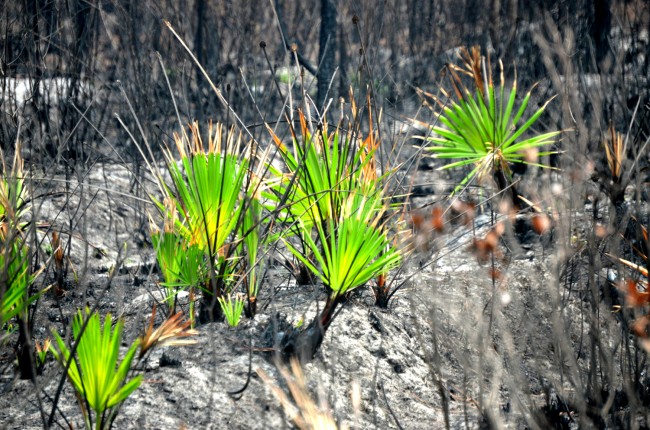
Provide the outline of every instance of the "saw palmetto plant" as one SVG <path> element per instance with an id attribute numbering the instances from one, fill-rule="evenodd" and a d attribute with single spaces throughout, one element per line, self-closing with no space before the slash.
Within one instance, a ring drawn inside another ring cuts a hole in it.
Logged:
<path id="1" fill-rule="evenodd" d="M 19 237 L 6 237 L 4 231 L 0 236 L 1 249 L 0 256 L 0 344 L 3 344 L 6 336 L 10 331 L 13 321 L 16 320 L 19 337 L 18 360 L 22 378 L 31 378 L 31 357 L 27 346 L 29 329 L 28 320 L 29 307 L 43 291 L 30 294 L 30 288 L 34 278 L 30 272 L 28 248 Z"/>
<path id="2" fill-rule="evenodd" d="M 4 229 L 6 225 L 16 222 L 12 227 L 17 228 L 25 227 L 24 216 L 29 209 L 24 183 L 23 166 L 24 163 L 20 154 L 21 148 L 17 142 L 15 149 L 15 153 L 13 163 L 9 170 L 5 160 L 4 153 L 0 152 L 0 157 L 2 164 L 2 177 L 0 180 L 0 222 Z"/>
<path id="3" fill-rule="evenodd" d="M 271 166 L 269 170 L 274 176 L 265 195 L 273 206 L 281 208 L 277 218 L 289 226 L 289 232 L 297 237 L 302 247 L 302 255 L 309 254 L 310 250 L 306 245 L 308 238 L 317 227 L 326 230 L 336 224 L 340 218 L 342 208 L 350 193 L 373 181 L 378 184 L 377 173 L 374 163 L 374 157 L 377 147 L 370 145 L 370 141 L 359 141 L 358 137 L 350 132 L 345 132 L 339 127 L 329 133 L 326 121 L 314 132 L 310 129 L 304 113 L 299 110 L 300 134 L 292 126 L 293 150 L 289 149 L 273 131 L 269 130 L 287 169 L 286 174 Z"/>
<path id="4" fill-rule="evenodd" d="M 13 239 L 11 243 L 0 252 L 0 266 L 2 269 L 4 287 L 0 302 L 0 328 L 2 328 L 15 317 L 26 319 L 27 306 L 37 297 L 27 297 L 31 278 L 29 274 L 27 248 L 20 239 Z"/>
<path id="5" fill-rule="evenodd" d="M 31 335 L 30 318 L 30 305 L 46 290 L 34 291 L 33 284 L 38 273 L 32 273 L 30 262 L 30 250 L 27 244 L 28 224 L 25 220 L 25 216 L 29 208 L 27 201 L 23 172 L 23 161 L 20 155 L 20 147 L 17 142 L 12 168 L 8 170 L 4 155 L 0 150 L 0 157 L 2 161 L 2 176 L 0 180 L 0 344 L 4 338 L 4 332 L 15 322 L 18 328 L 18 360 L 21 377 L 30 379 L 33 375 L 32 357 L 28 343 Z"/>
<path id="6" fill-rule="evenodd" d="M 222 311 L 228 324 L 232 327 L 237 327 L 240 321 L 241 316 L 244 309 L 245 298 L 238 296 L 233 297 L 229 296 L 227 297 L 219 297 L 218 300 Z"/>
<path id="7" fill-rule="evenodd" d="M 452 90 L 440 89 L 447 100 L 422 92 L 425 96 L 432 97 L 442 110 L 439 115 L 438 124 L 430 127 L 430 135 L 424 138 L 432 145 L 427 148 L 435 158 L 449 159 L 453 161 L 440 168 L 445 169 L 471 166 L 471 170 L 460 183 L 455 191 L 462 189 L 475 177 L 480 180 L 489 175 L 494 179 L 500 191 L 510 193 L 515 206 L 521 205 L 512 181 L 511 164 L 516 163 L 548 167 L 538 162 L 538 157 L 555 153 L 551 148 L 539 152 L 539 148 L 550 148 L 562 131 L 535 133 L 533 127 L 545 110 L 549 100 L 531 114 L 527 112 L 532 89 L 519 99 L 516 76 L 509 88 L 506 87 L 502 63 L 499 61 L 499 82 L 495 88 L 490 61 L 481 56 L 479 48 L 474 46 L 471 50 L 464 48 L 460 51 L 461 65 L 450 64 L 447 68 Z M 464 84 L 466 79 L 470 81 L 469 85 Z"/>
<path id="8" fill-rule="evenodd" d="M 22 171 L 23 163 L 20 157 L 20 150 L 17 146 L 16 155 L 12 168 L 8 172 L 3 155 L 2 160 L 3 173 L 0 183 L 0 270 L 1 277 L 0 288 L 0 330 L 15 317 L 26 319 L 27 305 L 35 298 L 28 299 L 28 288 L 30 284 L 28 249 L 25 243 L 21 229 L 23 215 L 26 210 L 25 196 Z"/>
<path id="9" fill-rule="evenodd" d="M 226 255 L 225 245 L 231 239 L 239 218 L 241 193 L 249 164 L 249 158 L 241 154 L 242 139 L 232 130 L 225 134 L 219 123 L 214 128 L 210 125 L 208 147 L 204 147 L 198 124 L 194 123 L 190 128 L 191 135 L 175 136 L 176 146 L 181 157 L 180 166 L 176 163 L 170 151 L 167 155 L 174 188 L 177 193 L 177 209 L 179 213 L 178 227 L 183 236 L 191 243 L 196 243 L 206 250 L 210 259 Z"/>
<path id="10" fill-rule="evenodd" d="M 312 131 L 304 114 L 299 112 L 300 134 L 291 128 L 293 149 L 289 149 L 273 131 L 269 130 L 286 166 L 285 172 L 270 166 L 271 178 L 266 193 L 269 203 L 279 211 L 277 219 L 288 226 L 289 234 L 285 230 L 279 235 L 310 280 L 321 280 L 328 292 L 326 305 L 318 317 L 299 332 L 288 335 L 282 342 L 285 356 L 299 355 L 303 359 L 310 359 L 318 348 L 338 306 L 349 291 L 364 285 L 374 278 L 384 278 L 387 272 L 399 264 L 400 251 L 389 235 L 387 224 L 389 217 L 384 181 L 389 172 L 379 175 L 375 155 L 380 145 L 371 124 L 369 136 L 362 140 L 359 127 L 337 128 L 330 132 L 325 121 Z"/>
<path id="11" fill-rule="evenodd" d="M 286 245 L 291 251 L 314 275 L 320 279 L 329 291 L 325 306 L 320 315 L 299 335 L 295 343 L 291 342 L 288 355 L 299 354 L 302 359 L 309 359 L 317 350 L 335 314 L 335 310 L 344 299 L 347 292 L 364 285 L 372 279 L 384 274 L 399 264 L 401 257 L 399 249 L 391 242 L 384 227 L 385 205 L 381 193 L 368 189 L 355 191 L 347 196 L 341 207 L 341 211 L 337 219 L 330 219 L 325 225 L 321 223 L 316 224 L 317 238 L 313 239 L 310 235 L 305 235 L 306 246 L 313 257 L 313 262 L 305 257 L 303 253 L 286 240 Z"/>
<path id="12" fill-rule="evenodd" d="M 165 231 L 161 234 L 154 227 L 152 236 L 167 288 L 198 287 L 203 290 L 201 321 L 222 319 L 218 298 L 230 293 L 241 277 L 243 272 L 249 272 L 249 302 L 254 303 L 259 285 L 257 275 L 250 265 L 257 262 L 257 249 L 259 245 L 259 228 L 260 206 L 252 189 L 260 184 L 254 180 L 252 166 L 255 162 L 254 143 L 244 144 L 240 135 L 232 129 L 225 132 L 221 124 L 209 127 L 207 147 L 203 143 L 198 124 L 194 123 L 189 127 L 189 134 L 175 135 L 176 147 L 180 156 L 180 162 L 176 161 L 171 151 L 165 152 L 173 184 L 164 186 L 167 194 L 165 202 L 157 204 L 165 219 Z"/>
<path id="13" fill-rule="evenodd" d="M 109 312 L 101 323 L 99 312 L 91 312 L 87 307 L 84 313 L 79 309 L 72 322 L 73 347 L 69 347 L 56 331 L 52 332 L 56 345 L 50 345 L 48 349 L 66 372 L 67 378 L 75 390 L 78 402 L 83 414 L 86 429 L 110 429 L 117 416 L 120 406 L 140 385 L 143 379 L 142 375 L 130 376 L 136 362 L 145 357 L 153 348 L 163 346 L 185 346 L 195 344 L 194 340 L 187 338 L 198 333 L 188 328 L 191 323 L 182 321 L 182 314 L 178 313 L 168 318 L 157 329 L 153 328 L 156 312 L 154 307 L 147 330 L 142 336 L 132 342 L 121 360 L 119 360 L 121 346 L 124 341 L 123 336 L 124 321 L 119 317 L 115 322 Z"/>
<path id="14" fill-rule="evenodd" d="M 603 139 L 603 146 L 605 155 L 606 167 L 596 172 L 593 179 L 597 179 L 601 188 L 609 198 L 616 216 L 615 224 L 619 224 L 624 221 L 626 210 L 624 206 L 625 200 L 625 192 L 633 176 L 635 162 L 628 162 L 627 158 L 628 146 L 628 137 L 618 132 L 610 123 L 607 139 Z"/>
<path id="15" fill-rule="evenodd" d="M 113 319 L 109 313 L 105 318 L 103 326 L 98 312 L 91 313 L 87 308 L 85 313 L 78 311 L 73 321 L 72 329 L 76 345 L 76 358 L 56 331 L 52 332 L 58 348 L 49 348 L 57 360 L 67 372 L 67 377 L 78 395 L 78 399 L 87 429 L 109 429 L 116 417 L 120 404 L 142 383 L 142 375 L 128 378 L 139 343 L 136 339 L 129 347 L 123 359 L 118 363 L 124 320 L 118 319 L 113 329 Z"/>

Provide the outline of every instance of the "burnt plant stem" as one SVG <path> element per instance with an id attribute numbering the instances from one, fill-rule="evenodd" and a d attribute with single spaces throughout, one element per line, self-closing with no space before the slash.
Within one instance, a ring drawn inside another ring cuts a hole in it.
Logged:
<path id="1" fill-rule="evenodd" d="M 251 297 L 250 294 L 247 301 L 247 305 L 244 311 L 247 318 L 251 318 L 252 319 L 256 315 L 257 309 L 257 298 L 255 297 Z"/>
<path id="2" fill-rule="evenodd" d="M 17 350 L 17 356 L 21 379 L 26 380 L 35 380 L 35 368 L 32 359 L 32 350 L 30 342 L 30 333 L 27 321 L 20 317 L 17 318 L 19 331 L 19 336 Z"/>
<path id="3" fill-rule="evenodd" d="M 201 308 L 199 314 L 199 322 L 202 324 L 218 321 L 223 321 L 224 316 L 218 301 L 218 298 L 223 297 L 223 293 L 224 289 L 221 281 L 213 278 L 207 282 L 206 290 L 202 296 L 201 303 Z"/>
<path id="4" fill-rule="evenodd" d="M 336 309 L 343 299 L 343 295 L 335 297 L 329 296 L 323 310 L 303 331 L 298 332 L 294 331 L 286 334 L 282 342 L 282 356 L 284 360 L 288 362 L 291 358 L 297 358 L 302 362 L 308 362 L 313 358 L 320 347 L 324 338 L 325 333 L 335 316 Z"/>
<path id="5" fill-rule="evenodd" d="M 386 274 L 381 274 L 376 280 L 376 284 L 373 288 L 375 293 L 375 305 L 380 308 L 387 309 L 388 307 L 389 300 L 391 296 L 390 291 L 390 286 L 386 282 Z"/>
<path id="6" fill-rule="evenodd" d="M 513 210 L 519 211 L 528 208 L 528 206 L 521 198 L 515 186 L 515 185 L 504 170 L 505 169 L 497 167 L 494 171 L 494 178 L 497 184 L 499 191 L 505 194 L 510 200 L 513 205 Z"/>

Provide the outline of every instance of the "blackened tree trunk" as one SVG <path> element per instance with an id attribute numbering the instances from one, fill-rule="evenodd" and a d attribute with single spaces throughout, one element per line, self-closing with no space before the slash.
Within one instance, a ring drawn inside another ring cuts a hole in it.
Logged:
<path id="1" fill-rule="evenodd" d="M 205 62 L 206 58 L 204 46 L 204 39 L 203 35 L 205 26 L 205 17 L 206 13 L 205 6 L 205 0 L 197 0 L 196 5 L 196 29 L 194 41 L 194 50 L 196 53 L 197 59 L 200 64 L 205 67 L 206 63 Z M 203 78 L 199 68 L 196 68 L 197 78 L 197 82 L 201 82 Z"/>
<path id="2" fill-rule="evenodd" d="M 563 37 L 567 37 L 570 32 L 574 41 L 573 55 L 582 72 L 589 73 L 597 72 L 596 68 L 600 67 L 610 53 L 608 39 L 611 28 L 611 15 L 610 2 L 606 0 L 540 0 L 536 2 L 531 2 L 524 0 L 519 0 L 518 8 L 521 13 L 520 18 L 531 23 L 541 23 L 546 16 L 550 17 L 557 26 Z M 530 70 L 534 75 L 533 79 L 544 77 L 545 71 L 542 63 L 540 59 Z"/>
<path id="3" fill-rule="evenodd" d="M 207 67 L 204 45 L 204 39 L 205 17 L 206 13 L 204 0 L 197 0 L 196 5 L 196 30 L 194 40 L 194 51 L 196 54 L 198 62 L 204 67 Z M 201 102 L 201 96 L 197 95 L 196 103 L 197 108 L 196 113 L 198 122 L 203 122 L 204 118 L 203 106 L 205 105 Z M 203 77 L 200 68 L 195 67 L 197 86 L 201 86 L 203 82 Z M 197 94 L 201 94 L 200 90 Z"/>
<path id="4" fill-rule="evenodd" d="M 29 324 L 20 317 L 18 317 L 19 339 L 18 338 L 17 356 L 20 373 L 20 378 L 24 380 L 35 380 L 36 375 L 32 358 L 32 354 L 30 346 L 30 333 Z"/>
<path id="5" fill-rule="evenodd" d="M 611 30 L 612 18 L 612 14 L 608 0 L 594 0 L 594 15 L 590 30 L 596 62 L 596 65 L 601 71 L 608 72 L 613 65 L 613 60 L 609 43 L 609 35 Z"/>
<path id="6" fill-rule="evenodd" d="M 346 26 L 341 26 L 338 33 L 339 63 L 339 96 L 346 96 L 350 85 L 349 78 L 347 72 L 347 68 L 349 60 L 345 40 L 346 42 L 346 34 L 345 30 Z"/>
<path id="7" fill-rule="evenodd" d="M 321 23 L 319 39 L 319 63 L 317 75 L 317 108 L 322 109 L 326 103 L 327 93 L 334 74 L 335 64 L 336 44 L 337 22 L 337 14 L 335 0 L 321 0 Z"/>

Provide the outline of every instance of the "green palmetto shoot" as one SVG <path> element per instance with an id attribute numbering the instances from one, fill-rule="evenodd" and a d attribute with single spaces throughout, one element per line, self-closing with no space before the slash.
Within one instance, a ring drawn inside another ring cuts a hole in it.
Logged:
<path id="1" fill-rule="evenodd" d="M 321 315 L 302 332 L 303 338 L 296 341 L 299 346 L 297 350 L 308 357 L 313 356 L 322 341 L 324 334 L 332 320 L 335 310 L 343 299 L 346 293 L 365 284 L 372 279 L 387 272 L 399 264 L 401 257 L 399 250 L 393 245 L 387 235 L 383 222 L 385 210 L 383 199 L 377 191 L 369 188 L 351 192 L 342 204 L 339 216 L 336 220 L 330 219 L 327 224 L 327 228 L 321 223 L 317 224 L 318 242 L 305 234 L 306 245 L 314 257 L 315 263 L 308 259 L 287 240 L 286 245 L 291 251 L 314 275 L 318 277 L 329 290 L 329 295 Z"/>
<path id="2" fill-rule="evenodd" d="M 325 121 L 315 132 L 310 130 L 305 116 L 299 111 L 300 130 L 298 134 L 292 127 L 293 151 L 284 145 L 279 137 L 268 128 L 286 167 L 286 174 L 270 165 L 271 178 L 265 195 L 279 212 L 278 219 L 285 222 L 291 227 L 293 235 L 287 235 L 284 231 L 278 235 L 309 275 L 305 278 L 319 278 L 330 292 L 325 307 L 317 318 L 296 334 L 291 332 L 281 340 L 284 356 L 298 355 L 302 358 L 311 358 L 318 348 L 339 304 L 343 301 L 346 293 L 365 284 L 373 278 L 385 274 L 401 261 L 400 251 L 390 242 L 385 222 L 387 210 L 382 183 L 386 176 L 379 176 L 375 156 L 379 143 L 370 124 L 371 134 L 362 140 L 357 127 L 337 128 L 330 132 Z M 298 238 L 299 245 L 293 241 L 294 236 Z"/>
<path id="3" fill-rule="evenodd" d="M 538 156 L 553 154 L 554 151 L 538 152 L 539 148 L 551 146 L 561 131 L 555 131 L 527 136 L 544 111 L 551 98 L 530 116 L 526 115 L 532 89 L 526 93 L 522 100 L 518 101 L 516 76 L 510 89 L 506 89 L 502 63 L 500 62 L 500 85 L 495 88 L 492 76 L 490 61 L 481 56 L 478 47 L 473 47 L 471 52 L 464 48 L 460 51 L 463 66 L 449 65 L 448 69 L 453 90 L 453 96 L 442 89 L 443 94 L 450 100 L 446 103 L 434 97 L 442 111 L 438 117 L 440 125 L 431 126 L 431 135 L 425 139 L 433 144 L 427 148 L 435 157 L 456 160 L 442 167 L 442 170 L 472 165 L 473 169 L 460 183 L 455 192 L 463 187 L 476 176 L 480 180 L 488 173 L 492 174 L 501 192 L 512 188 L 512 196 L 516 206 L 521 202 L 512 186 L 510 163 L 520 163 L 544 167 L 550 167 L 536 162 Z M 462 75 L 469 76 L 475 89 L 471 90 L 463 83 Z M 486 67 L 488 71 L 486 82 L 484 74 Z"/>
<path id="4" fill-rule="evenodd" d="M 157 205 L 167 218 L 174 217 L 173 228 L 166 228 L 169 238 L 162 236 L 157 241 L 157 252 L 159 261 L 169 261 L 168 269 L 162 269 L 176 281 L 166 281 L 168 286 L 197 285 L 204 290 L 202 313 L 202 320 L 219 318 L 217 298 L 227 293 L 240 257 L 235 254 L 239 246 L 230 246 L 238 243 L 245 192 L 253 150 L 252 144 L 243 146 L 241 136 L 232 129 L 225 133 L 221 124 L 209 128 L 207 149 L 203 143 L 197 123 L 190 125 L 190 134 L 175 135 L 175 143 L 181 159 L 178 165 L 169 149 L 166 154 L 173 185 L 166 188 L 168 203 Z M 168 252 L 175 247 L 179 257 Z M 199 273 L 191 273 L 194 267 Z"/>
<path id="5" fill-rule="evenodd" d="M 45 363 L 46 358 L 48 352 L 51 345 L 51 341 L 48 337 L 41 345 L 38 341 L 35 341 L 35 351 L 37 362 L 37 367 L 38 365 L 41 369 Z"/>
<path id="6" fill-rule="evenodd" d="M 26 233 L 28 224 L 25 220 L 25 214 L 29 209 L 24 184 L 23 161 L 20 155 L 21 149 L 17 141 L 12 168 L 8 170 L 3 153 L 0 150 L 0 158 L 2 162 L 2 178 L 0 178 L 0 332 L 4 332 L 11 325 L 11 321 L 16 320 L 18 327 L 18 360 L 21 377 L 25 379 L 31 379 L 35 376 L 33 372 L 33 355 L 29 346 L 31 329 L 29 314 L 29 307 L 46 289 L 35 292 L 31 291 L 34 280 L 39 273 L 31 273 L 30 252 L 27 242 Z M 0 344 L 4 339 L 4 335 L 0 333 Z"/>
<path id="7" fill-rule="evenodd" d="M 289 150 L 269 127 L 270 133 L 280 153 L 287 168 L 287 173 L 283 173 L 271 166 L 269 170 L 275 178 L 265 195 L 271 203 L 281 208 L 278 218 L 284 220 L 291 228 L 289 232 L 297 235 L 303 247 L 304 253 L 310 252 L 305 243 L 317 227 L 324 230 L 336 225 L 340 217 L 341 209 L 351 190 L 356 190 L 370 180 L 376 180 L 376 169 L 373 163 L 376 147 L 368 146 L 368 142 L 360 142 L 353 133 L 342 131 L 340 127 L 330 133 L 326 122 L 315 134 L 310 131 L 303 113 L 299 112 L 300 134 L 291 129 L 293 140 L 293 151 Z"/>
<path id="8" fill-rule="evenodd" d="M 28 249 L 20 239 L 12 239 L 13 243 L 7 244 L 8 249 L 3 249 L 0 253 L 0 265 L 3 271 L 3 283 L 7 286 L 2 297 L 0 312 L 0 326 L 15 316 L 25 318 L 26 306 L 33 301 L 37 297 L 31 297 L 27 299 L 27 290 L 32 280 L 29 274 L 28 255 Z M 2 237 L 3 242 L 6 239 Z"/>
<path id="9" fill-rule="evenodd" d="M 289 249 L 329 288 L 331 300 L 335 300 L 349 291 L 363 285 L 376 276 L 393 268 L 400 262 L 400 255 L 397 249 L 392 246 L 382 223 L 382 218 L 385 212 L 382 200 L 377 194 L 368 194 L 361 192 L 354 192 L 347 197 L 338 220 L 330 220 L 327 230 L 319 224 L 317 229 L 319 244 L 309 236 L 306 236 L 306 242 L 318 265 L 314 264 L 304 257 L 294 246 L 287 242 Z"/>
<path id="10" fill-rule="evenodd" d="M 16 154 L 11 171 L 7 170 L 3 154 L 0 154 L 2 161 L 3 174 L 0 180 L 0 331 L 14 316 L 24 321 L 27 317 L 27 307 L 36 297 L 28 298 L 28 288 L 32 279 L 29 273 L 28 249 L 24 241 L 22 231 L 22 217 L 27 208 L 23 180 L 23 162 L 20 156 L 20 147 L 16 146 Z"/>
<path id="11" fill-rule="evenodd" d="M 226 297 L 218 297 L 219 304 L 227 322 L 231 327 L 237 327 L 239 323 L 242 313 L 244 309 L 245 300 L 243 297 L 237 296 L 233 299 L 230 295 Z"/>
<path id="12" fill-rule="evenodd" d="M 0 302 L 0 329 L 3 329 L 7 323 L 15 317 L 25 321 L 27 317 L 27 306 L 37 299 L 38 295 L 33 295 L 28 297 L 28 290 L 33 278 L 30 276 L 29 269 L 28 249 L 19 238 L 9 239 L 9 243 L 5 243 L 6 238 L 0 233 L 3 248 L 0 252 L 0 268 L 2 276 L 2 284 L 6 287 L 1 291 Z"/>
<path id="13" fill-rule="evenodd" d="M 177 231 L 176 220 L 176 209 L 172 201 L 167 198 L 166 203 L 167 210 L 164 228 L 161 233 L 151 221 L 151 238 L 153 246 L 156 251 L 157 260 L 163 276 L 163 285 L 166 290 L 165 302 L 170 310 L 170 315 L 175 313 L 176 296 L 180 290 L 187 288 L 191 289 L 205 281 L 207 270 L 205 262 L 205 254 L 199 245 L 191 244 Z M 192 312 L 189 319 L 194 320 Z"/>
<path id="14" fill-rule="evenodd" d="M 257 255 L 263 250 L 264 242 L 261 238 L 261 222 L 263 206 L 260 201 L 259 190 L 260 183 L 251 186 L 251 195 L 247 200 L 247 206 L 244 212 L 241 230 L 242 230 L 241 236 L 245 247 L 245 264 L 244 269 L 246 272 L 246 290 L 248 301 L 247 316 L 252 317 L 256 314 L 257 296 L 261 280 L 260 275 L 263 269 Z"/>
<path id="15" fill-rule="evenodd" d="M 58 348 L 51 347 L 50 349 L 57 360 L 64 368 L 69 364 L 67 375 L 77 394 L 87 428 L 108 429 L 114 420 L 119 406 L 142 382 L 142 376 L 137 376 L 130 379 L 128 377 L 136 351 L 139 345 L 139 340 L 134 341 L 118 365 L 118 356 L 122 339 L 123 319 L 118 319 L 113 330 L 113 320 L 111 314 L 107 315 L 102 326 L 98 312 L 91 313 L 87 308 L 85 314 L 80 311 L 75 316 L 72 327 L 74 339 L 77 343 L 76 352 L 76 360 L 71 357 L 71 353 L 62 338 L 53 330 L 53 335 Z M 87 318 L 87 324 L 84 331 L 84 322 Z M 91 411 L 94 411 L 94 426 Z"/>
<path id="16" fill-rule="evenodd" d="M 0 158 L 2 161 L 2 177 L 0 180 L 0 220 L 3 226 L 7 224 L 16 221 L 12 227 L 21 228 L 25 225 L 22 220 L 29 207 L 26 200 L 23 173 L 23 161 L 20 155 L 21 148 L 19 144 L 16 144 L 14 160 L 10 172 L 7 168 L 5 161 L 4 155 L 0 150 Z"/>

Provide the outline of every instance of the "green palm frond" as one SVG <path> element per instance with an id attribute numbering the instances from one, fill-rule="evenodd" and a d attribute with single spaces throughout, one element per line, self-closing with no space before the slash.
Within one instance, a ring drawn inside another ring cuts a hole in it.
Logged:
<path id="1" fill-rule="evenodd" d="M 244 306 L 245 300 L 244 298 L 238 296 L 233 299 L 232 297 L 228 296 L 227 298 L 221 297 L 218 298 L 219 303 L 221 308 L 228 323 L 231 327 L 237 327 L 239 323 Z"/>
<path id="2" fill-rule="evenodd" d="M 3 289 L 0 299 L 0 330 L 14 317 L 26 318 L 27 307 L 36 300 L 43 291 L 28 297 L 28 290 L 33 280 L 33 276 L 30 275 L 29 270 L 28 247 L 24 245 L 20 239 L 15 239 L 10 243 L 4 244 L 7 248 L 0 251 L 0 272 L 5 276 L 3 283 L 6 289 Z"/>
<path id="3" fill-rule="evenodd" d="M 209 145 L 207 150 L 203 147 L 197 123 L 191 127 L 191 140 L 187 135 L 174 137 L 181 156 L 181 166 L 176 163 L 168 151 L 168 158 L 173 184 L 178 194 L 177 201 L 177 210 L 180 215 L 177 224 L 178 231 L 192 244 L 197 244 L 208 252 L 211 258 L 222 252 L 224 246 L 233 233 L 239 218 L 241 194 L 248 170 L 249 160 L 240 152 L 241 138 L 235 136 L 233 129 L 228 133 L 225 142 L 221 141 L 223 133 L 221 125 L 217 124 L 215 132 L 209 131 Z"/>
<path id="4" fill-rule="evenodd" d="M 2 162 L 2 176 L 0 180 L 0 331 L 15 317 L 24 320 L 28 319 L 28 308 L 46 289 L 30 294 L 30 287 L 38 274 L 30 271 L 30 255 L 25 236 L 25 228 L 28 224 L 24 219 L 29 207 L 27 201 L 26 190 L 24 186 L 23 161 L 20 155 L 20 147 L 17 143 L 12 168 L 8 170 L 2 151 L 0 151 L 0 158 Z"/>
<path id="5" fill-rule="evenodd" d="M 328 222 L 339 218 L 342 206 L 348 197 L 349 193 L 369 183 L 378 183 L 381 178 L 377 178 L 374 164 L 374 155 L 378 147 L 371 138 L 361 141 L 351 134 L 344 132 L 338 128 L 330 133 L 326 122 L 317 133 L 311 134 L 304 114 L 299 111 L 300 125 L 300 136 L 292 130 L 293 136 L 293 151 L 289 150 L 272 130 L 268 128 L 289 172 L 284 174 L 271 166 L 270 171 L 277 179 L 265 194 L 273 205 L 283 202 L 286 209 L 279 216 L 291 223 L 299 223 L 301 232 L 311 232 L 316 224 Z"/>
<path id="6" fill-rule="evenodd" d="M 544 112 L 551 98 L 529 116 L 527 115 L 532 89 L 518 103 L 516 75 L 510 88 L 506 88 L 502 63 L 500 62 L 500 82 L 498 88 L 494 87 L 491 72 L 486 83 L 481 71 L 485 68 L 485 58 L 480 56 L 479 50 L 475 47 L 470 52 L 466 49 L 462 50 L 463 67 L 449 65 L 452 84 L 455 96 L 446 103 L 436 99 L 442 110 L 438 118 L 440 124 L 431 127 L 431 135 L 425 138 L 431 145 L 426 148 L 436 158 L 456 160 L 440 168 L 448 169 L 471 165 L 476 165 L 463 180 L 457 190 L 478 175 L 480 179 L 486 172 L 500 170 L 510 175 L 509 163 L 524 163 L 548 168 L 549 166 L 537 163 L 527 157 L 527 151 L 553 145 L 562 131 L 553 131 L 526 137 Z M 475 89 L 471 92 L 464 84 L 460 74 L 472 76 Z M 545 155 L 556 153 L 552 150 L 538 154 Z M 490 66 L 488 58 L 488 71 Z"/>
<path id="7" fill-rule="evenodd" d="M 87 308 L 84 314 L 79 310 L 73 321 L 73 338 L 77 342 L 76 359 L 71 359 L 71 352 L 57 332 L 52 331 L 59 351 L 54 346 L 50 349 L 57 360 L 63 367 L 70 363 L 67 374 L 68 378 L 83 401 L 80 402 L 83 409 L 86 402 L 95 413 L 95 429 L 109 428 L 114 415 L 104 413 L 116 407 L 138 388 L 142 381 L 142 375 L 129 379 L 128 375 L 140 340 L 135 340 L 128 349 L 123 359 L 118 363 L 119 350 L 122 341 L 123 319 L 118 319 L 113 330 L 113 320 L 111 314 L 107 315 L 102 326 L 98 312 L 91 313 Z M 91 427 L 90 411 L 85 411 L 86 422 L 87 426 Z M 85 329 L 82 334 L 85 319 L 88 319 Z"/>
<path id="8" fill-rule="evenodd" d="M 306 236 L 306 242 L 314 256 L 317 264 L 312 263 L 287 241 L 287 246 L 330 290 L 333 299 L 364 284 L 381 273 L 385 273 L 400 263 L 400 253 L 390 242 L 383 228 L 382 219 L 384 212 L 383 203 L 377 194 L 366 194 L 357 192 L 348 196 L 342 207 L 341 214 L 336 221 L 330 219 L 327 230 L 318 223 L 318 235 L 320 246 L 310 236 Z"/>

